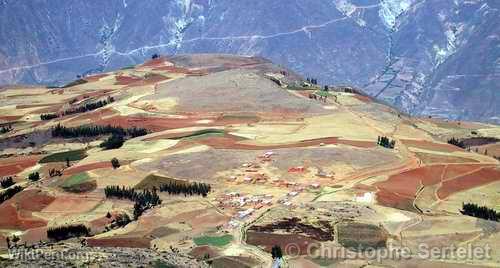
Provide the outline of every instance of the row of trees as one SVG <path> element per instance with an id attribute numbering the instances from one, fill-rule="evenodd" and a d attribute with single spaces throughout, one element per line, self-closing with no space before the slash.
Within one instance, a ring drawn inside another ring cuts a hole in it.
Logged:
<path id="1" fill-rule="evenodd" d="M 383 137 L 379 136 L 378 135 L 378 140 L 377 144 L 380 146 L 391 149 L 394 149 L 396 141 L 395 140 L 391 140 L 388 138 L 384 136 Z"/>
<path id="2" fill-rule="evenodd" d="M 184 194 L 185 196 L 189 195 L 191 196 L 196 194 L 197 195 L 201 195 L 206 198 L 207 194 L 211 191 L 211 187 L 209 184 L 201 183 L 193 182 L 195 183 L 187 183 L 169 182 L 169 183 L 161 185 L 160 187 L 160 191 L 163 192 L 168 192 L 168 194 Z"/>
<path id="3" fill-rule="evenodd" d="M 22 191 L 23 189 L 23 187 L 19 186 L 15 186 L 10 188 L 9 188 L 1 193 L 0 194 L 0 204 L 8 200 L 18 193 Z"/>
<path id="4" fill-rule="evenodd" d="M 66 110 L 61 113 L 57 113 L 43 114 L 40 115 L 41 120 L 49 120 L 67 115 L 69 115 L 79 113 L 84 113 L 88 111 L 96 110 L 97 109 L 105 106 L 110 103 L 114 102 L 116 100 L 112 97 L 110 96 L 105 100 L 100 100 L 96 102 L 88 103 L 84 105 L 73 108 Z"/>
<path id="5" fill-rule="evenodd" d="M 460 140 L 453 137 L 454 138 L 452 138 L 447 141 L 448 143 L 449 144 L 465 149 L 466 147 L 463 141 Z"/>
<path id="6" fill-rule="evenodd" d="M 106 198 L 110 198 L 127 199 L 135 202 L 134 207 L 134 219 L 137 220 L 141 216 L 143 212 L 157 205 L 161 204 L 162 201 L 157 194 L 155 188 L 151 191 L 147 190 L 143 190 L 141 193 L 132 188 L 127 188 L 123 186 L 108 186 L 104 189 Z"/>
<path id="7" fill-rule="evenodd" d="M 10 125 L 6 125 L 8 126 L 2 126 L 0 129 L 0 134 L 4 134 L 9 132 L 12 131 L 12 126 Z"/>
<path id="8" fill-rule="evenodd" d="M 59 117 L 58 114 L 50 113 L 52 114 L 41 114 L 40 117 L 41 120 L 46 121 L 54 119 Z"/>
<path id="9" fill-rule="evenodd" d="M 143 136 L 148 134 L 148 130 L 141 128 L 134 127 L 125 129 L 121 127 L 108 125 L 107 126 L 89 125 L 74 127 L 66 127 L 59 124 L 55 127 L 53 127 L 51 133 L 53 137 L 69 138 L 88 137 L 94 137 L 102 135 L 108 135 L 110 134 L 118 136 L 127 136 L 136 137 Z"/>
<path id="10" fill-rule="evenodd" d="M 82 224 L 73 224 L 75 225 L 57 226 L 59 227 L 49 228 L 47 231 L 47 237 L 50 239 L 57 241 L 65 240 L 74 237 L 89 236 L 91 229 Z"/>
<path id="11" fill-rule="evenodd" d="M 0 182 L 1 187 L 5 189 L 15 184 L 15 182 L 14 182 L 12 177 L 8 176 L 10 177 L 7 177 L 3 178 Z"/>
<path id="12" fill-rule="evenodd" d="M 318 83 L 316 78 L 307 78 L 307 80 L 306 78 L 307 82 L 313 85 L 317 85 Z"/>
<path id="13" fill-rule="evenodd" d="M 483 219 L 494 221 L 500 221 L 500 213 L 497 212 L 493 209 L 489 208 L 485 206 L 480 206 L 476 204 L 470 203 L 464 203 L 461 211 L 460 212 L 465 215 L 471 216 Z"/>
<path id="14" fill-rule="evenodd" d="M 49 175 L 51 178 L 54 177 L 59 177 L 63 175 L 63 174 L 62 170 L 58 170 L 54 168 L 53 168 L 49 170 Z"/>

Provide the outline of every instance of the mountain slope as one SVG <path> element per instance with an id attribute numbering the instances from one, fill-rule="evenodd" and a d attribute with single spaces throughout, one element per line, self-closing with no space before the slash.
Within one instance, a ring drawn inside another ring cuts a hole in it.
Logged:
<path id="1" fill-rule="evenodd" d="M 303 75 L 317 78 L 324 83 L 353 85 L 362 89 L 371 95 L 394 104 L 407 113 L 441 116 L 457 119 L 471 119 L 498 122 L 498 101 L 486 105 L 466 104 L 465 96 L 473 95 L 480 99 L 491 99 L 497 90 L 499 71 L 497 36 L 500 32 L 496 18 L 500 15 L 497 0 L 390 0 L 276 1 L 184 0 L 170 1 L 150 0 L 146 1 L 114 0 L 103 2 L 70 2 L 56 3 L 47 0 L 33 1 L 24 0 L 16 1 L 2 0 L 0 4 L 1 23 L 5 26 L 0 33 L 0 83 L 50 83 L 59 84 L 72 80 L 75 76 L 115 69 L 139 63 L 155 53 L 167 54 L 212 52 L 262 56 L 289 67 Z M 464 73 L 458 67 L 466 61 L 471 71 Z M 460 94 L 453 94 L 446 87 L 453 87 Z M 467 75 L 467 79 L 453 79 L 461 75 Z M 471 57 L 472 50 L 478 51 L 475 56 Z"/>

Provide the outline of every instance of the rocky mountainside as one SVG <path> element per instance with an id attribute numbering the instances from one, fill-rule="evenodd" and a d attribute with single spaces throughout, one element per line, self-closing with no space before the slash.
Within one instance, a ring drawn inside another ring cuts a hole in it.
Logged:
<path id="1" fill-rule="evenodd" d="M 289 67 L 305 76 L 316 77 L 323 83 L 355 85 L 370 94 L 397 106 L 406 112 L 452 118 L 500 122 L 498 85 L 500 85 L 499 32 L 500 3 L 496 0 L 322 0 L 300 1 L 208 0 L 146 1 L 122 0 L 96 1 L 0 0 L 0 84 L 17 83 L 47 83 L 60 84 L 74 79 L 76 75 L 82 75 L 121 68 L 141 62 L 155 53 L 170 54 L 211 52 L 262 56 Z"/>

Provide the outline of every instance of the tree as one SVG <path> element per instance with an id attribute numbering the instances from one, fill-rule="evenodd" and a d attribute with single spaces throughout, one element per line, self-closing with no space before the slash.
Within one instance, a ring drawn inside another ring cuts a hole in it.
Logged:
<path id="1" fill-rule="evenodd" d="M 281 259 L 283 255 L 282 252 L 281 247 L 278 245 L 274 245 L 276 246 L 273 246 L 271 251 L 272 257 L 273 259 L 277 259 L 277 258 Z"/>
<path id="2" fill-rule="evenodd" d="M 34 173 L 29 174 L 28 179 L 29 180 L 34 182 L 39 180 L 40 178 L 40 174 L 38 172 L 34 172 Z"/>
<path id="3" fill-rule="evenodd" d="M 66 158 L 66 166 L 69 167 L 71 166 L 69 158 Z"/>
<path id="4" fill-rule="evenodd" d="M 4 178 L 0 183 L 2 188 L 6 189 L 7 188 L 15 184 L 15 182 L 14 182 L 12 177 L 6 177 L 8 178 Z"/>
<path id="5" fill-rule="evenodd" d="M 111 162 L 113 169 L 116 169 L 120 167 L 121 166 L 118 159 L 117 158 L 113 158 L 111 161 Z"/>
<path id="6" fill-rule="evenodd" d="M 107 139 L 107 140 L 100 144 L 100 147 L 105 149 L 106 150 L 118 149 L 119 148 L 124 144 L 124 138 L 122 135 L 118 135 L 112 134 L 112 136 Z"/>
<path id="7" fill-rule="evenodd" d="M 108 219 L 112 217 L 112 216 L 109 211 L 108 213 L 107 211 L 106 218 L 108 218 Z"/>

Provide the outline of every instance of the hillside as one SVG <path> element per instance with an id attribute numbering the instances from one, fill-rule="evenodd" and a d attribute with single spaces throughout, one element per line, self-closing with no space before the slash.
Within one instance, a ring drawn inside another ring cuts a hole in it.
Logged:
<path id="1" fill-rule="evenodd" d="M 418 255 L 421 244 L 441 248 L 449 244 L 498 247 L 500 222 L 462 215 L 463 203 L 480 204 L 500 212 L 498 193 L 500 186 L 500 126 L 489 124 L 410 116 L 345 87 L 331 87 L 325 92 L 323 85 L 313 85 L 293 72 L 260 57 L 246 57 L 221 54 L 184 54 L 171 57 L 160 57 L 116 71 L 87 76 L 63 87 L 21 86 L 2 88 L 0 92 L 0 176 L 5 182 L 10 176 L 14 184 L 1 189 L 0 253 L 6 252 L 8 244 L 19 251 L 32 245 L 51 256 L 62 249 L 88 255 L 83 259 L 3 260 L 4 264 L 26 267 L 35 263 L 43 267 L 72 264 L 101 266 L 171 264 L 189 267 L 219 266 L 224 267 L 270 267 L 272 247 L 279 244 L 289 267 L 322 267 L 340 264 L 351 267 L 375 263 L 385 267 L 425 267 L 448 264 L 460 267 L 496 265 L 500 260 L 500 253 L 492 250 L 490 258 L 467 260 L 439 256 L 424 258 Z M 362 251 L 373 247 L 380 250 L 402 247 L 413 252 L 407 258 L 374 260 L 363 258 L 337 259 L 307 255 L 310 245 Z M 114 257 L 121 252 L 129 256 L 118 260 Z M 69 226 L 73 226 L 68 238 L 63 236 Z M 131 254 L 140 254 L 141 258 L 129 258 Z M 62 243 L 54 244 L 63 235 Z"/>
<path id="2" fill-rule="evenodd" d="M 166 2 L 161 0 L 141 1 L 124 0 L 94 1 L 65 1 L 57 4 L 53 1 L 5 0 L 0 2 L 0 23 L 4 26 L 0 34 L 0 84 L 47 84 L 60 85 L 72 80 L 78 75 L 94 74 L 114 70 L 141 63 L 155 53 L 174 55 L 185 53 L 225 53 L 266 57 L 305 76 L 317 78 L 324 84 L 347 85 L 359 87 L 372 96 L 395 105 L 403 111 L 414 115 L 499 123 L 498 88 L 500 73 L 498 58 L 500 5 L 497 0 L 381 0 L 285 1 L 179 0 Z"/>

